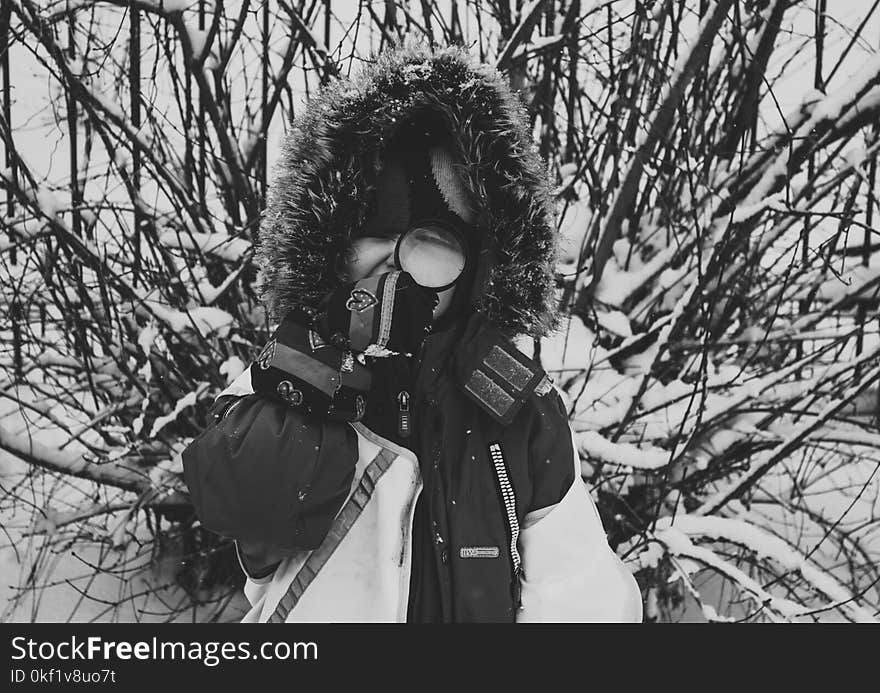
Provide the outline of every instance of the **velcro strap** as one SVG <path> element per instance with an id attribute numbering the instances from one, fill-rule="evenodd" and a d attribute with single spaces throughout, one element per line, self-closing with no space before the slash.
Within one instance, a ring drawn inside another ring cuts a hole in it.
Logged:
<path id="1" fill-rule="evenodd" d="M 338 368 L 333 368 L 310 354 L 305 353 L 273 339 L 269 351 L 261 361 L 261 365 L 266 364 L 288 374 L 297 376 L 325 394 L 330 398 L 338 387 L 340 382 L 340 374 Z"/>
<path id="2" fill-rule="evenodd" d="M 509 424 L 535 389 L 546 378 L 543 369 L 499 335 L 486 331 L 477 342 L 473 360 L 469 363 L 461 364 L 462 384 L 465 394 L 501 424 Z"/>
<path id="3" fill-rule="evenodd" d="M 264 347 L 250 368 L 254 391 L 277 399 L 292 407 L 333 420 L 357 421 L 364 415 L 371 378 L 369 370 L 351 355 L 323 341 L 316 333 L 292 320 L 285 318 L 274 335 Z"/>
<path id="4" fill-rule="evenodd" d="M 400 271 L 386 273 L 377 277 L 371 277 L 359 281 L 354 285 L 345 306 L 350 312 L 349 336 L 351 347 L 354 351 L 361 352 L 365 351 L 369 345 L 375 345 L 381 348 L 386 348 L 391 335 L 391 324 L 394 308 L 397 283 Z"/>

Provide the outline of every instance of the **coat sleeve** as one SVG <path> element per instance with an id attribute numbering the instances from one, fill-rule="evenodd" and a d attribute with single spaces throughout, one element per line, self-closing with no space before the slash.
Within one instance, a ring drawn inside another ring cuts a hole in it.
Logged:
<path id="1" fill-rule="evenodd" d="M 218 396 L 211 410 L 213 421 L 182 453 L 185 478 L 197 516 L 207 529 L 236 540 L 243 568 L 265 566 L 291 552 L 316 548 L 323 540 L 349 492 L 357 459 L 357 437 L 349 423 L 325 420 L 302 412 L 254 392 L 250 382 L 250 369 L 246 371 Z M 251 577 L 256 570 L 245 570 Z"/>
<path id="2" fill-rule="evenodd" d="M 530 443 L 530 451 L 534 490 L 532 505 L 524 520 L 519 539 L 519 548 L 522 559 L 521 605 L 516 622 L 588 622 L 593 621 L 642 622 L 642 602 L 638 584 L 609 545 L 598 511 L 580 476 L 579 459 L 565 411 L 557 392 L 552 390 L 547 395 L 538 396 L 539 426 Z"/>

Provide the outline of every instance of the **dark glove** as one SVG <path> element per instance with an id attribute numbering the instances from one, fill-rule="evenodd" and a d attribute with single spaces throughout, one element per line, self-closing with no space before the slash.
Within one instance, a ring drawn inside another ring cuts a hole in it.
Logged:
<path id="1" fill-rule="evenodd" d="M 182 457 L 185 481 L 189 489 L 193 506 L 203 526 L 212 531 L 251 544 L 266 545 L 288 551 L 315 549 L 321 544 L 350 491 L 358 457 L 357 433 L 345 423 L 314 419 L 295 409 L 255 394 L 233 398 L 232 407 L 225 402 L 218 406 L 227 412 L 211 424 L 183 450 Z"/>
<path id="2" fill-rule="evenodd" d="M 327 343 L 308 326 L 309 317 L 295 308 L 287 314 L 250 368 L 252 387 L 256 393 L 281 401 L 291 407 L 327 419 L 341 421 L 357 421 L 363 416 L 371 378 L 369 370 L 355 359 L 350 351 L 337 348 Z"/>
<path id="3" fill-rule="evenodd" d="M 324 298 L 314 323 L 316 331 L 337 348 L 374 356 L 386 355 L 385 351 L 415 355 L 430 330 L 434 309 L 438 301 L 437 291 L 417 285 L 409 273 L 399 270 L 345 284 Z"/>

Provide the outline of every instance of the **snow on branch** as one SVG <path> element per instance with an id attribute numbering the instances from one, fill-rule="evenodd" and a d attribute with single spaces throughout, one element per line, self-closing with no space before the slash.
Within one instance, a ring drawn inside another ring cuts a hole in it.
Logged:
<path id="1" fill-rule="evenodd" d="M 105 464 L 96 464 L 85 459 L 81 453 L 74 450 L 65 450 L 43 443 L 27 433 L 13 433 L 0 423 L 0 447 L 26 462 L 50 471 L 84 479 L 138 493 L 144 493 L 150 489 L 149 479 L 143 472 L 134 467 L 118 462 L 109 462 Z"/>
<path id="2" fill-rule="evenodd" d="M 228 262 L 239 262 L 251 248 L 252 243 L 242 238 L 229 236 L 225 234 L 215 233 L 186 232 L 180 233 L 173 231 L 164 231 L 159 238 L 159 242 L 169 248 L 177 248 L 189 250 L 197 250 L 206 255 L 212 255 Z"/>
<path id="3" fill-rule="evenodd" d="M 772 448 L 762 453 L 750 463 L 748 471 L 727 482 L 694 512 L 698 515 L 708 515 L 716 512 L 731 499 L 739 497 L 771 468 L 794 451 L 830 418 L 843 408 L 863 390 L 872 385 L 880 375 L 880 366 L 876 366 L 862 375 L 858 381 L 844 392 L 842 396 L 826 405 L 816 417 L 809 418 L 799 426 L 792 430 L 788 437 Z M 872 355 L 875 361 L 879 348 L 862 357 L 861 361 L 868 361 Z"/>
<path id="4" fill-rule="evenodd" d="M 814 563 L 779 537 L 774 536 L 747 522 L 728 518 L 687 515 L 678 515 L 674 518 L 667 517 L 658 519 L 655 530 L 655 536 L 677 555 L 685 555 L 704 562 L 717 568 L 721 567 L 720 559 L 706 551 L 694 546 L 691 540 L 695 538 L 706 538 L 716 541 L 728 541 L 746 547 L 761 559 L 771 559 L 788 571 L 798 572 L 809 584 L 835 602 L 857 622 L 878 622 L 871 612 L 858 604 L 856 599 L 830 573 Z M 723 572 L 734 579 L 765 604 L 789 617 L 799 616 L 812 611 L 816 607 L 803 607 L 772 596 L 738 570 L 725 566 Z"/>
<path id="5" fill-rule="evenodd" d="M 159 300 L 154 297 L 155 291 L 143 296 L 144 303 L 155 316 L 164 323 L 172 332 L 179 334 L 189 330 L 206 337 L 213 334 L 223 337 L 227 336 L 235 321 L 234 317 L 226 311 L 212 306 L 196 306 L 182 310 L 178 310 Z"/>
<path id="6" fill-rule="evenodd" d="M 654 538 L 663 544 L 672 556 L 692 560 L 728 579 L 749 595 L 758 606 L 762 607 L 771 620 L 778 622 L 800 614 L 803 609 L 800 605 L 787 599 L 776 597 L 765 590 L 759 583 L 733 564 L 725 560 L 706 547 L 694 545 L 689 537 L 675 527 L 671 527 L 654 533 Z"/>
<path id="7" fill-rule="evenodd" d="M 194 391 L 188 393 L 176 402 L 172 411 L 168 414 L 156 418 L 150 431 L 148 437 L 153 438 L 168 424 L 174 421 L 183 410 L 194 405 L 201 395 L 205 393 L 211 385 L 207 382 L 201 382 Z"/>
<path id="8" fill-rule="evenodd" d="M 682 54 L 664 90 L 659 106 L 653 116 L 626 170 L 607 214 L 602 221 L 601 235 L 598 241 L 593 258 L 590 283 L 584 296 L 591 294 L 597 287 L 614 243 L 619 237 L 624 216 L 631 207 L 646 163 L 658 142 L 665 137 L 683 92 L 711 47 L 713 38 L 718 32 L 734 0 L 718 0 L 706 8 L 697 38 L 689 49 Z"/>
<path id="9" fill-rule="evenodd" d="M 644 470 L 653 470 L 662 468 L 670 462 L 670 453 L 660 448 L 652 446 L 640 446 L 624 443 L 614 443 L 608 440 L 595 431 L 583 431 L 575 434 L 575 438 L 579 451 L 583 456 L 601 461 Z"/>

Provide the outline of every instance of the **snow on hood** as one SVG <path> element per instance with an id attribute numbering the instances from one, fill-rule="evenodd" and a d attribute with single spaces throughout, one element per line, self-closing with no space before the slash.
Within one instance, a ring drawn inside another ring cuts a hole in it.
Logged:
<path id="1" fill-rule="evenodd" d="M 357 78 L 335 80 L 309 102 L 283 143 L 259 233 L 256 252 L 260 294 L 272 320 L 279 320 L 293 305 L 314 308 L 323 296 L 344 282 L 345 259 L 352 234 L 364 223 L 381 165 L 383 146 L 395 132 L 396 124 L 426 108 L 441 114 L 451 133 L 463 180 L 477 209 L 475 225 L 481 244 L 477 273 L 472 292 L 472 305 L 508 337 L 544 335 L 557 324 L 554 303 L 554 267 L 556 240 L 547 172 L 529 135 L 525 110 L 500 73 L 488 66 L 475 63 L 463 49 L 453 48 L 438 50 L 409 46 L 381 54 Z"/>

